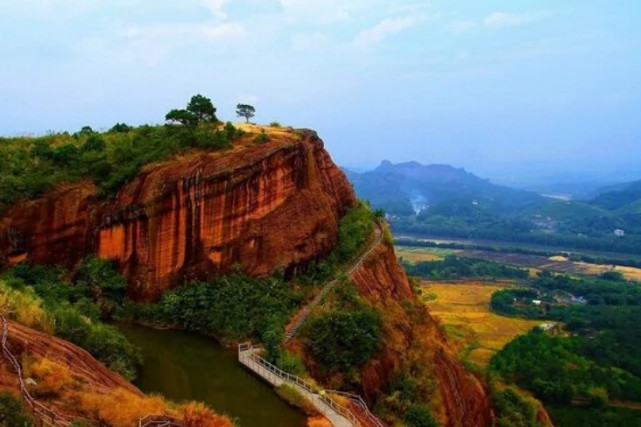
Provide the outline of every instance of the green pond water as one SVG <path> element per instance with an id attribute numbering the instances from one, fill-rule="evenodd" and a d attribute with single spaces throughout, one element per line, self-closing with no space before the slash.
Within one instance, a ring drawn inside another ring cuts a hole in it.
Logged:
<path id="1" fill-rule="evenodd" d="M 302 413 L 279 398 L 270 385 L 252 374 L 238 362 L 236 353 L 222 348 L 215 340 L 196 334 L 180 331 L 158 330 L 143 327 L 127 325 L 118 325 L 119 329 L 128 337 L 131 342 L 142 350 L 144 364 L 135 385 L 147 393 L 158 393 L 174 401 L 195 400 L 204 402 L 217 412 L 238 419 L 242 427 L 302 427 L 306 425 L 306 418 Z"/>

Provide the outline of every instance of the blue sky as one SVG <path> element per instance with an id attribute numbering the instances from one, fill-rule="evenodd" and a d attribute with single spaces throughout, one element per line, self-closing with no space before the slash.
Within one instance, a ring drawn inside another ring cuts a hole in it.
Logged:
<path id="1" fill-rule="evenodd" d="M 131 124 L 160 123 L 168 109 L 183 106 L 192 94 L 201 93 L 213 99 L 222 119 L 234 119 L 234 104 L 245 101 L 256 105 L 258 122 L 277 120 L 284 124 L 317 129 L 338 164 L 360 167 L 378 164 L 381 160 L 450 163 L 477 171 L 550 163 L 569 167 L 613 169 L 641 161 L 641 1 L 483 0 L 386 1 L 374 0 L 24 0 L 0 2 L 0 135 L 43 133 L 49 130 L 75 130 L 84 125 L 106 129 L 120 120 Z"/>

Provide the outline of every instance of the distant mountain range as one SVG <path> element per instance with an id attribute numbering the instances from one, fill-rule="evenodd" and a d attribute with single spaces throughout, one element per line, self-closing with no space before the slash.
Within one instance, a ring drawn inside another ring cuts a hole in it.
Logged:
<path id="1" fill-rule="evenodd" d="M 495 184 L 463 169 L 441 164 L 423 165 L 417 162 L 394 164 L 388 161 L 383 161 L 380 166 L 370 172 L 360 173 L 344 170 L 359 197 L 370 201 L 375 208 L 381 208 L 392 214 L 409 215 L 416 213 L 427 206 L 453 200 L 484 204 L 495 209 L 510 210 L 540 202 L 544 199 L 537 193 L 515 189 Z"/>
<path id="2" fill-rule="evenodd" d="M 441 164 L 425 165 L 415 162 L 396 164 L 384 160 L 380 166 L 369 172 L 360 173 L 344 170 L 359 198 L 369 200 L 374 208 L 382 208 L 390 217 L 393 229 L 397 232 L 414 235 L 471 238 L 533 243 L 574 248 L 631 253 L 641 253 L 641 180 L 594 190 L 589 200 L 574 200 L 551 191 L 545 195 L 533 191 L 519 190 L 493 183 L 463 169 Z"/>

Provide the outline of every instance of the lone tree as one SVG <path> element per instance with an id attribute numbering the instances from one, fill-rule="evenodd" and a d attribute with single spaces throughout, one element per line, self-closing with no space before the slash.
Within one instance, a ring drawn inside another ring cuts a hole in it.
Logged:
<path id="1" fill-rule="evenodd" d="M 170 122 L 179 123 L 187 127 L 193 128 L 198 126 L 199 123 L 213 122 L 217 122 L 216 109 L 210 99 L 199 94 L 193 96 L 185 109 L 173 109 L 166 114 L 165 119 Z"/>
<path id="2" fill-rule="evenodd" d="M 246 120 L 248 123 L 250 118 L 254 117 L 255 113 L 255 109 L 253 106 L 245 104 L 238 104 L 236 108 L 236 113 L 238 117 L 244 117 Z"/>

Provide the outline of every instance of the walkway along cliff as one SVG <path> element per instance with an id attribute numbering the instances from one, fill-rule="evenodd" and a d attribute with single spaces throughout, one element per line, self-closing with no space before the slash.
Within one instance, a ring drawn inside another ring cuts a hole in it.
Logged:
<path id="1" fill-rule="evenodd" d="M 323 143 L 313 131 L 272 128 L 269 143 L 245 142 L 225 152 L 194 152 L 162 163 L 149 165 L 111 201 L 101 201 L 94 184 L 82 183 L 63 186 L 38 199 L 17 203 L 0 220 L 0 263 L 6 266 L 25 260 L 36 263 L 57 264 L 72 267 L 91 252 L 115 261 L 129 282 L 128 296 L 139 301 L 154 301 L 167 289 L 195 279 L 236 270 L 255 276 L 268 274 L 281 268 L 287 276 L 305 269 L 308 262 L 326 257 L 336 245 L 338 222 L 347 210 L 356 205 L 356 197 L 346 178 L 324 149 Z M 384 321 L 385 349 L 366 365 L 360 377 L 363 394 L 371 403 L 412 355 L 433 362 L 442 404 L 439 417 L 451 426 L 484 426 L 490 422 L 489 400 L 480 384 L 463 369 L 455 354 L 451 353 L 435 322 L 416 298 L 406 275 L 396 260 L 393 247 L 384 242 L 375 247 L 352 274 L 352 280 L 361 295 L 386 314 Z M 419 311 L 411 316 L 405 309 L 408 303 Z"/>

